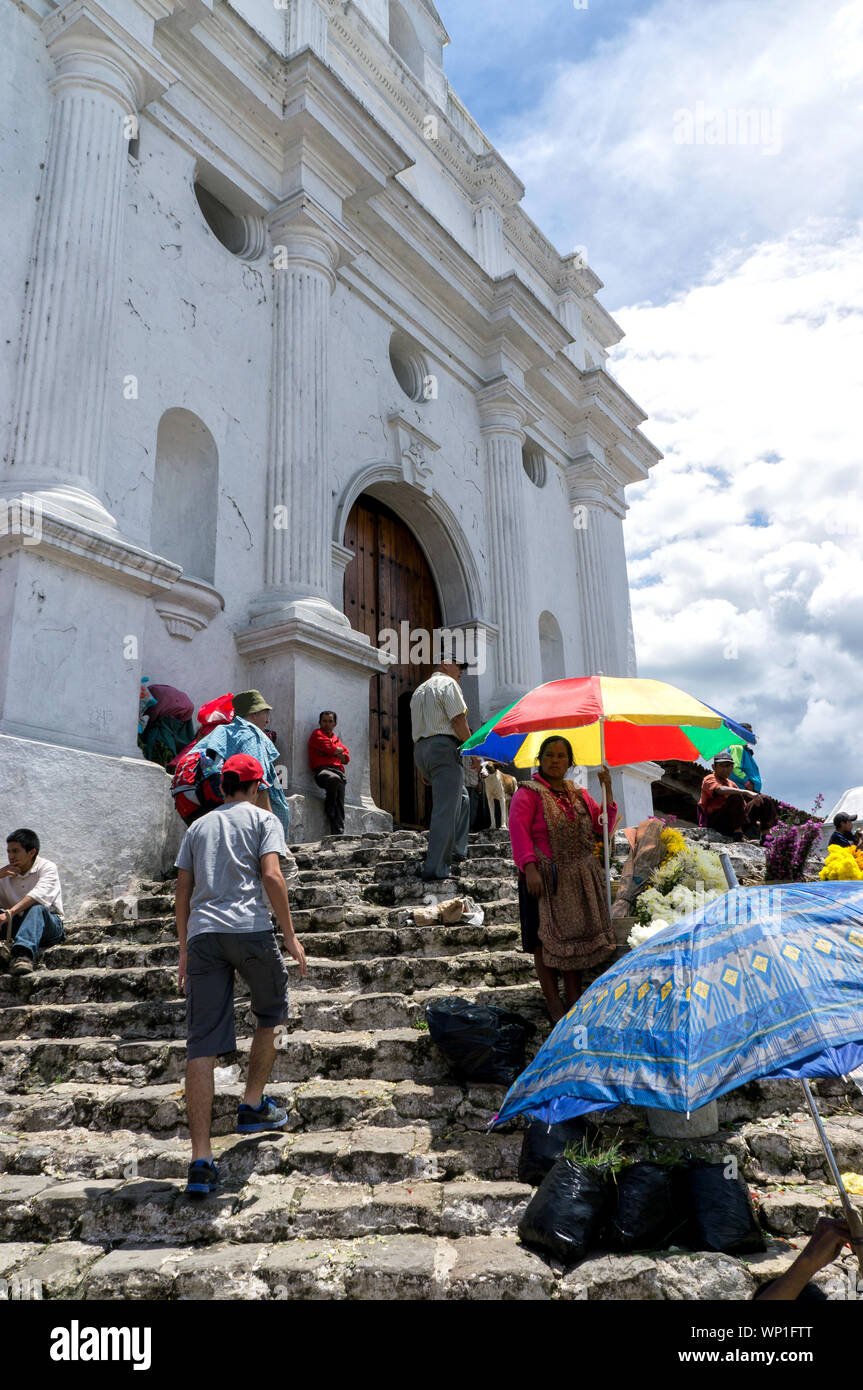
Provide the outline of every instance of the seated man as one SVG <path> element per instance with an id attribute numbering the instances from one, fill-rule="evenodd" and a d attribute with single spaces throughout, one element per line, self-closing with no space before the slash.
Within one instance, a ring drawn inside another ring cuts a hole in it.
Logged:
<path id="1" fill-rule="evenodd" d="M 854 832 L 853 827 L 858 817 L 854 814 L 847 812 L 839 812 L 833 819 L 834 830 L 827 844 L 847 848 L 855 848 L 859 846 L 861 837 L 861 831 Z"/>
<path id="2" fill-rule="evenodd" d="M 714 757 L 713 772 L 704 777 L 699 805 L 704 822 L 712 829 L 737 840 L 744 840 L 744 832 L 754 832 L 763 842 L 769 832 L 779 821 L 778 806 L 774 799 L 734 785 L 731 775 L 735 762 L 728 749 Z"/>
<path id="3" fill-rule="evenodd" d="M 61 887 L 56 864 L 39 856 L 40 842 L 35 831 L 20 828 L 6 837 L 8 864 L 0 870 L 0 970 L 10 966 L 11 973 L 17 975 L 29 974 L 34 970 L 39 951 L 65 940 L 63 925 Z"/>
<path id="4" fill-rule="evenodd" d="M 345 769 L 351 758 L 347 748 L 336 735 L 337 716 L 334 711 L 323 711 L 319 716 L 319 728 L 312 733 L 309 740 L 309 762 L 315 781 L 326 793 L 325 809 L 332 835 L 344 834 L 346 778 Z"/>

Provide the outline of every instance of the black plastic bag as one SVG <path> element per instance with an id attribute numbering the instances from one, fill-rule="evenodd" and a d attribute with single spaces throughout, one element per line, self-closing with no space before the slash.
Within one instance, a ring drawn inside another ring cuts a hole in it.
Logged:
<path id="1" fill-rule="evenodd" d="M 683 1236 L 687 1223 L 687 1208 L 676 1201 L 676 1187 L 673 1167 L 649 1162 L 640 1162 L 625 1167 L 616 1175 L 617 1206 L 609 1228 L 610 1243 L 616 1251 L 625 1252 L 650 1249 L 664 1249 L 674 1235 Z"/>
<path id="2" fill-rule="evenodd" d="M 695 1162 L 675 1170 L 675 1184 L 686 1210 L 688 1221 L 685 1242 L 692 1250 L 736 1254 L 756 1253 L 766 1250 L 766 1245 L 747 1186 L 738 1176 L 727 1176 L 729 1166 Z"/>
<path id="3" fill-rule="evenodd" d="M 562 1157 L 569 1143 L 581 1144 L 585 1139 L 586 1131 L 585 1122 L 577 1117 L 550 1125 L 542 1121 L 531 1122 L 525 1132 L 518 1167 L 518 1181 L 537 1187 L 551 1170 L 558 1158 Z"/>
<path id="4" fill-rule="evenodd" d="M 583 1259 L 598 1238 L 606 1218 L 609 1205 L 608 1177 L 603 1169 L 591 1167 L 587 1168 L 568 1159 L 560 1158 L 543 1180 L 519 1223 L 518 1232 L 523 1243 L 569 1266 Z"/>
<path id="5" fill-rule="evenodd" d="M 527 1040 L 535 1031 L 534 1025 L 519 1015 L 495 1008 L 473 1004 L 459 997 L 429 1002 L 425 1011 L 430 1035 L 457 1077 L 472 1081 L 495 1082 L 510 1085 L 526 1067 L 525 1048 Z"/>

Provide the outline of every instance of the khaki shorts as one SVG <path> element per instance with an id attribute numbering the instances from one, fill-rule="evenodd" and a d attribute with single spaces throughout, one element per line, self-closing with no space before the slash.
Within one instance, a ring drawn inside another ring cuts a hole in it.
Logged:
<path id="1" fill-rule="evenodd" d="M 260 1027 L 275 1027 L 287 1021 L 289 1012 L 287 971 L 273 931 L 250 933 L 205 933 L 194 937 L 188 942 L 187 963 L 187 1059 L 222 1055 L 236 1050 L 234 1019 L 234 979 L 237 972 L 250 988 L 252 1010 Z"/>

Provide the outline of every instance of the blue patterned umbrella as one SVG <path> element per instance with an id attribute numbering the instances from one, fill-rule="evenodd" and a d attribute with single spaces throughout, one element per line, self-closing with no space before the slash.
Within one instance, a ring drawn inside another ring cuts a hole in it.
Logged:
<path id="1" fill-rule="evenodd" d="M 734 890 L 681 920 L 617 962 L 586 991 L 508 1092 L 494 1128 L 522 1114 L 552 1123 L 583 1113 L 625 1103 L 689 1113 L 755 1078 L 786 1076 L 800 1078 L 845 1075 L 863 1064 L 863 884 L 838 882 Z"/>

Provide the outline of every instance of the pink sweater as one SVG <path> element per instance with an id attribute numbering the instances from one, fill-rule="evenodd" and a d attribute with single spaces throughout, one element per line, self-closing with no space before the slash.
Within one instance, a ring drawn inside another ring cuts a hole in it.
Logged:
<path id="1" fill-rule="evenodd" d="M 550 840 L 541 797 L 521 785 L 514 793 L 509 812 L 509 829 L 514 859 L 519 871 L 523 872 L 527 863 L 536 863 L 538 852 L 550 860 L 552 856 Z M 584 800 L 591 815 L 594 831 L 598 836 L 602 834 L 601 816 L 603 808 L 585 791 Z M 617 804 L 611 801 L 608 806 L 610 834 L 617 820 Z M 544 781 L 534 774 L 533 780 Z"/>

